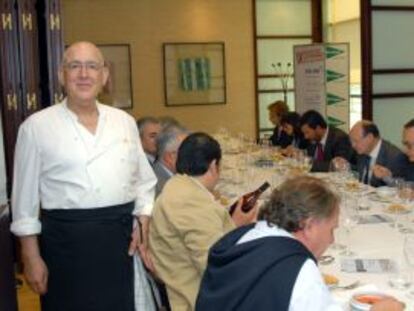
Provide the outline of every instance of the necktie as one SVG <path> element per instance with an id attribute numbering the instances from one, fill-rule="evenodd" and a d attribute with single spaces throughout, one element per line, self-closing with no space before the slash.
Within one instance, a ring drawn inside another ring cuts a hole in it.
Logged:
<path id="1" fill-rule="evenodd" d="M 367 155 L 367 156 L 364 157 L 363 175 L 363 180 L 362 180 L 364 184 L 369 184 L 369 180 L 370 166 L 371 157 Z"/>
<path id="2" fill-rule="evenodd" d="M 323 161 L 324 159 L 324 153 L 322 145 L 319 141 L 316 145 L 315 158 L 316 161 Z"/>

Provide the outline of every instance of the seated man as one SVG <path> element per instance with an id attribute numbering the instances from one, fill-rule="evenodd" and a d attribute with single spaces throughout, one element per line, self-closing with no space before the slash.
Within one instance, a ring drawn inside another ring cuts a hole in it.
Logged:
<path id="1" fill-rule="evenodd" d="M 221 158 L 221 150 L 218 142 L 206 134 L 202 133 L 195 133 L 188 136 L 182 143 L 179 149 L 176 167 L 178 172 L 170 179 L 157 199 L 153 212 L 149 237 L 150 247 L 156 274 L 166 285 L 168 296 L 172 310 L 194 310 L 196 297 L 203 272 L 206 266 L 208 250 L 217 240 L 236 226 L 252 222 L 256 215 L 256 208 L 245 214 L 240 210 L 241 200 L 231 218 L 227 210 L 214 200 L 212 192 L 219 179 L 219 165 Z"/>
<path id="2" fill-rule="evenodd" d="M 314 159 L 312 170 L 316 172 L 320 171 L 324 172 L 329 171 L 331 161 L 337 157 L 341 157 L 349 161 L 351 161 L 353 157 L 353 150 L 352 150 L 348 135 L 341 130 L 327 125 L 327 124 L 321 114 L 314 110 L 306 111 L 301 118 L 300 125 L 305 138 L 310 142 L 307 148 L 308 155 Z"/>
<path id="3" fill-rule="evenodd" d="M 356 123 L 352 128 L 350 132 L 350 138 L 352 146 L 357 153 L 357 169 L 360 181 L 366 184 L 369 184 L 375 187 L 386 185 L 385 183 L 381 178 L 377 178 L 374 173 L 374 168 L 377 166 L 381 166 L 387 169 L 394 174 L 401 171 L 401 169 L 405 161 L 403 153 L 398 148 L 387 141 L 381 138 L 380 133 L 376 125 L 370 121 L 363 120 Z"/>
<path id="4" fill-rule="evenodd" d="M 374 167 L 373 173 L 376 178 L 381 178 L 389 185 L 395 184 L 395 177 L 402 178 L 407 181 L 414 181 L 414 118 L 404 125 L 402 136 L 402 143 L 405 147 L 404 152 L 406 156 L 403 165 L 400 170 L 401 171 L 395 172 L 392 171 L 386 167 L 378 165 Z"/>
<path id="5" fill-rule="evenodd" d="M 334 240 L 333 230 L 338 226 L 339 199 L 322 180 L 312 177 L 298 177 L 287 181 L 273 192 L 269 200 L 260 211 L 258 224 L 240 228 L 229 233 L 213 246 L 210 251 L 208 265 L 202 280 L 196 306 L 196 311 L 210 311 L 214 305 L 216 310 L 229 310 L 246 311 L 257 310 L 298 311 L 339 311 L 343 308 L 335 303 L 317 267 L 317 260 Z M 403 305 L 392 298 L 376 305 L 372 310 L 403 310 Z"/>
<path id="6" fill-rule="evenodd" d="M 137 124 L 141 140 L 142 146 L 149 162 L 152 166 L 156 160 L 157 150 L 156 145 L 156 141 L 157 137 L 161 130 L 161 126 L 159 120 L 153 117 L 144 117 L 137 120 Z"/>
<path id="7" fill-rule="evenodd" d="M 178 150 L 181 143 L 188 135 L 188 131 L 180 126 L 170 126 L 164 130 L 160 133 L 157 139 L 157 159 L 154 164 L 153 169 L 158 181 L 156 187 L 156 197 L 160 194 L 165 184 L 176 172 L 176 163 Z"/>

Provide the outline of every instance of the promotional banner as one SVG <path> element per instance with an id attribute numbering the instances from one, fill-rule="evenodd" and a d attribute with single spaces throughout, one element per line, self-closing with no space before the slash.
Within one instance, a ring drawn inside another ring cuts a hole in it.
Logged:
<path id="1" fill-rule="evenodd" d="M 325 100 L 325 54 L 323 45 L 302 45 L 300 46 L 294 46 L 294 74 L 295 96 L 295 103 L 296 111 L 301 114 L 308 110 L 312 109 L 318 111 L 325 116 L 325 106 L 322 104 Z"/>
<path id="2" fill-rule="evenodd" d="M 327 43 L 325 44 L 299 45 L 294 47 L 294 65 L 295 101 L 296 111 L 302 113 L 310 109 L 316 110 L 326 117 L 328 124 L 342 129 L 347 132 L 349 129 L 349 85 L 350 81 L 349 66 L 349 43 Z"/>

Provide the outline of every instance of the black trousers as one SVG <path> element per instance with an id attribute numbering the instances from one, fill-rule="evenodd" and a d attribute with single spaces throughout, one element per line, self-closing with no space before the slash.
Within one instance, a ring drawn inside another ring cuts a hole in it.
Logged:
<path id="1" fill-rule="evenodd" d="M 41 254 L 49 270 L 48 291 L 41 299 L 42 311 L 134 311 L 134 291 L 133 264 L 132 257 L 128 256 L 128 250 L 132 228 L 132 218 L 133 202 L 121 205 L 94 209 L 42 210 L 42 233 L 40 237 L 40 246 Z"/>

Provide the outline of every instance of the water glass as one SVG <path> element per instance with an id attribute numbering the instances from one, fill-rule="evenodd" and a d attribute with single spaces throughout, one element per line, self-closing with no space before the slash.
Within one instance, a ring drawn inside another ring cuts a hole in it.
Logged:
<path id="1" fill-rule="evenodd" d="M 405 260 L 408 268 L 407 272 L 411 281 L 413 280 L 414 262 L 414 236 L 413 234 L 409 234 L 404 236 L 404 245 L 403 247 Z M 408 294 L 409 298 L 414 299 L 414 290 L 410 290 Z"/>
<path id="2" fill-rule="evenodd" d="M 340 254 L 349 257 L 357 255 L 355 252 L 351 251 L 350 246 L 350 238 L 351 232 L 357 225 L 359 220 L 357 211 L 358 207 L 358 202 L 355 196 L 345 195 L 344 197 L 343 204 L 341 207 L 341 212 L 342 224 L 346 231 L 347 235 L 347 248 Z"/>
<path id="3" fill-rule="evenodd" d="M 392 275 L 389 281 L 390 286 L 394 288 L 402 290 L 406 289 L 410 287 L 412 283 L 412 270 L 414 267 L 414 235 L 405 235 L 403 243 L 403 249 L 402 256 L 400 256 L 396 273 Z"/>

